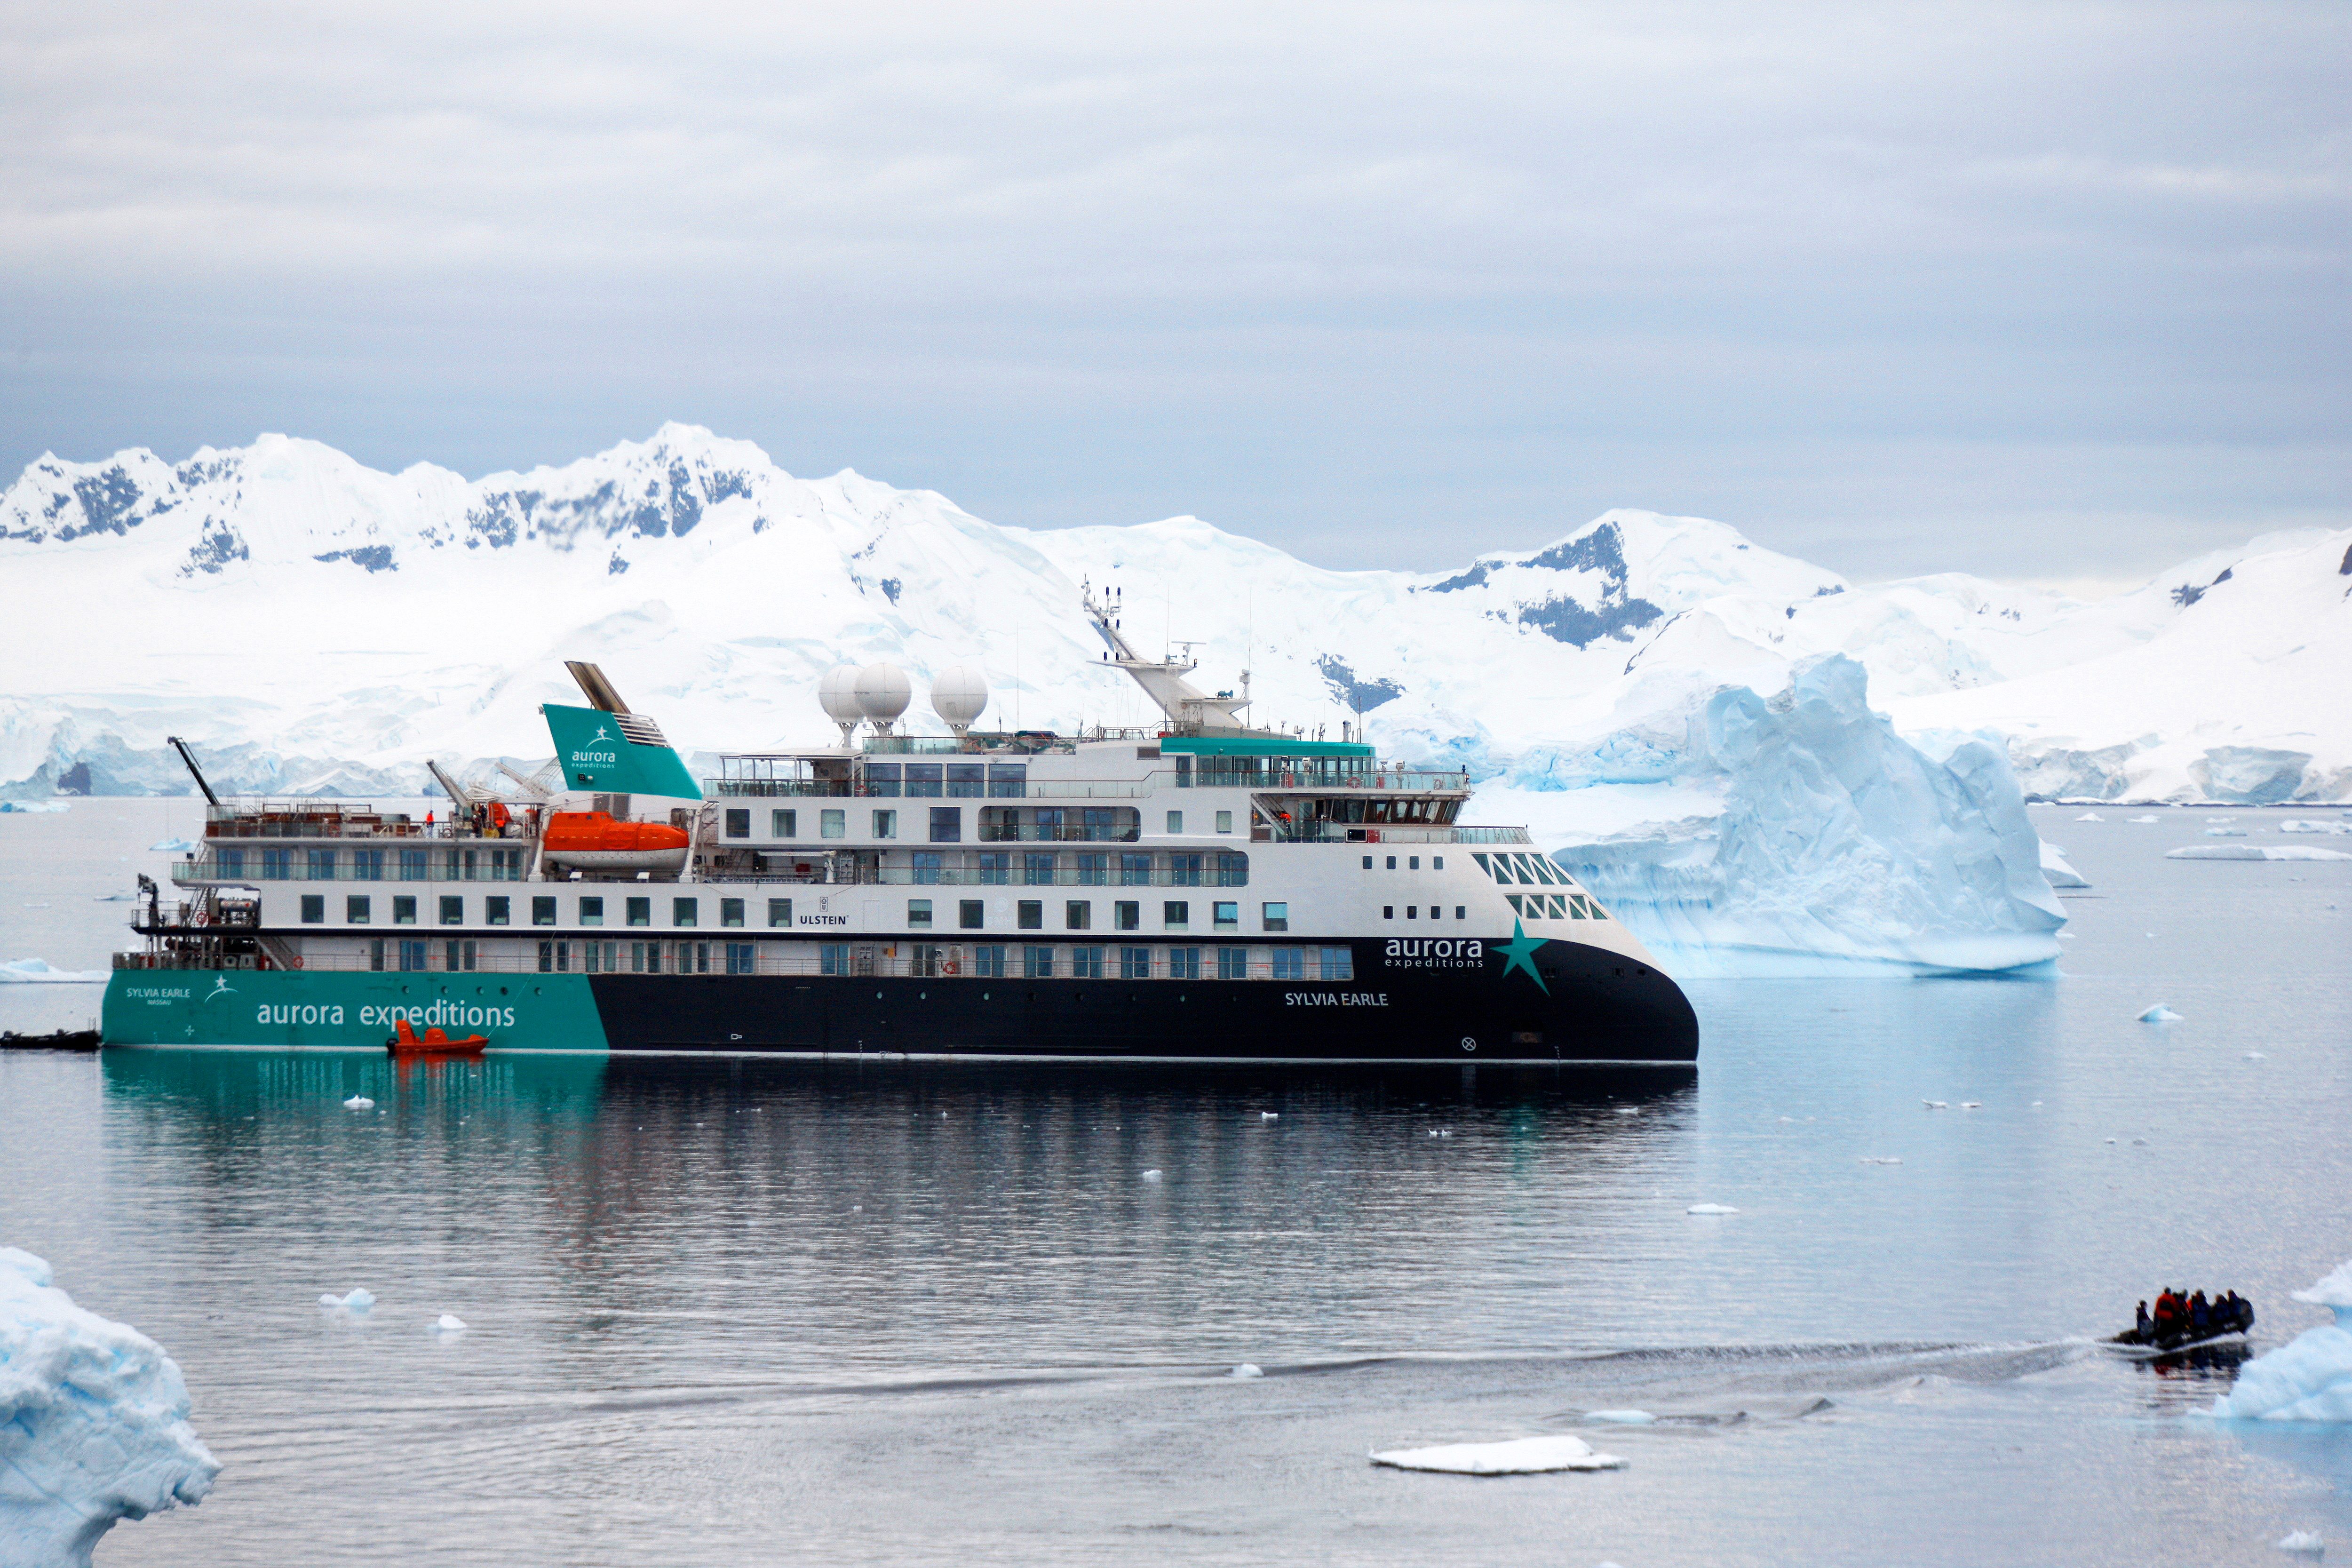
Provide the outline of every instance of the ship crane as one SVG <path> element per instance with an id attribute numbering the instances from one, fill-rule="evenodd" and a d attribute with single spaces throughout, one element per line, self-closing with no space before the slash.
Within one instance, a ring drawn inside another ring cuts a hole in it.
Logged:
<path id="1" fill-rule="evenodd" d="M 1250 706 L 1245 672 L 1241 698 L 1221 693 L 1213 697 L 1198 689 L 1183 678 L 1198 667 L 1189 656 L 1192 644 L 1185 644 L 1188 658 L 1153 661 L 1141 657 L 1123 635 L 1118 623 L 1118 608 L 1115 589 L 1098 600 L 1088 584 L 1082 584 L 1082 603 L 1088 618 L 1108 647 L 1108 660 L 1125 671 L 1163 711 L 1172 727 L 1181 733 L 1249 732 L 1241 712 Z"/>

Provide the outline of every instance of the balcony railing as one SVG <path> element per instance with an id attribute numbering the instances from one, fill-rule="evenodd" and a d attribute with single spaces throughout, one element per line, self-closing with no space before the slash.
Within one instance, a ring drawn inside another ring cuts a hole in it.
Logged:
<path id="1" fill-rule="evenodd" d="M 1522 826 L 1486 826 L 1313 822 L 1296 825 L 1275 824 L 1270 829 L 1261 826 L 1253 836 L 1255 841 L 1290 843 L 1381 843 L 1491 845 L 1524 845 L 1532 843 L 1528 829 Z"/>

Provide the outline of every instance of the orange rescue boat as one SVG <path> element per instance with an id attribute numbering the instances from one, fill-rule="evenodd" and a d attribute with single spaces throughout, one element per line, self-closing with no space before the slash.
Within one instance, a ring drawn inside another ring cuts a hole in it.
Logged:
<path id="1" fill-rule="evenodd" d="M 396 1020 L 396 1034 L 386 1045 L 394 1056 L 455 1055 L 480 1056 L 488 1045 L 487 1037 L 478 1034 L 453 1040 L 439 1026 L 430 1026 L 422 1037 L 418 1036 L 405 1018 Z"/>
<path id="2" fill-rule="evenodd" d="M 556 812 L 548 818 L 542 839 L 542 858 L 550 863 L 584 869 L 677 872 L 686 864 L 690 839 L 685 830 L 664 824 L 620 820 L 604 812 Z"/>

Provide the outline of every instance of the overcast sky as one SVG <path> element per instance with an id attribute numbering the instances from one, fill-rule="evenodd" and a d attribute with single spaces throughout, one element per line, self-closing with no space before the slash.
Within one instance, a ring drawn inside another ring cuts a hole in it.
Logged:
<path id="1" fill-rule="evenodd" d="M 720 5 L 84 4 L 0 10 L 0 464 L 146 446 L 171 458 L 272 429 L 319 438 L 386 468 L 428 459 L 472 475 L 579 457 L 677 417 L 756 441 L 794 473 L 855 468 L 1013 525 L 1129 522 L 1189 511 L 1331 565 L 1433 566 L 1543 542 L 1616 504 L 1717 517 L 1764 542 L 1865 579 L 1947 568 L 2056 581 L 2124 577 L 2267 529 L 2352 520 L 2347 195 L 2352 195 L 2352 5 Z"/>

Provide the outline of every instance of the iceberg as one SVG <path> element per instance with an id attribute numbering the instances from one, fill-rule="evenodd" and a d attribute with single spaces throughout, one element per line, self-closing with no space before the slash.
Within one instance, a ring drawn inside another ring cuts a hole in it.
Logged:
<path id="1" fill-rule="evenodd" d="M 2150 1005 L 2137 1016 L 2137 1021 L 2150 1023 L 2165 1023 L 2184 1021 L 2184 1016 L 2162 1002 Z"/>
<path id="2" fill-rule="evenodd" d="M 181 1370 L 156 1342 L 135 1330 L 74 1304 L 44 1260 L 14 1247 L 0 1247 L 0 1561 L 16 1568 L 89 1568 L 94 1545 L 117 1521 L 203 1500 L 220 1468 L 189 1425 L 190 1401 Z"/>
<path id="3" fill-rule="evenodd" d="M 1472 1444 L 1461 1444 L 1371 1453 L 1373 1464 L 1404 1469 L 1484 1476 L 1529 1474 L 1566 1470 L 1592 1470 L 1624 1468 L 1625 1459 L 1595 1451 L 1577 1437 L 1562 1435 Z"/>
<path id="4" fill-rule="evenodd" d="M 2277 861 L 2352 861 L 2352 853 L 2305 846 L 2217 845 L 2188 847 L 2168 851 L 2166 858 L 2187 860 Z"/>
<path id="5" fill-rule="evenodd" d="M 1735 1206 L 1713 1203 L 1699 1203 L 1688 1206 L 1685 1211 L 1690 1215 L 1727 1215 L 1739 1214 L 1740 1210 Z"/>
<path id="6" fill-rule="evenodd" d="M 1565 844 L 1552 854 L 1677 976 L 2048 972 L 2059 953 L 2055 934 L 2066 918 L 2042 870 L 2042 847 L 2001 744 L 1982 736 L 1947 734 L 1906 739 L 1868 705 L 1864 668 L 1839 653 L 1798 661 L 1785 689 L 1769 699 L 1744 686 L 1692 690 L 1642 722 L 1648 781 L 1610 789 L 1593 815 L 1616 814 L 1615 830 Z M 1592 750 L 1628 752 L 1619 733 Z M 1643 795 L 1675 816 L 1645 815 Z"/>
<path id="7" fill-rule="evenodd" d="M 2092 885 L 2066 861 L 2064 849 L 2045 840 L 2040 846 L 2040 864 L 2045 879 L 2053 889 L 2086 889 Z"/>
<path id="8" fill-rule="evenodd" d="M 102 984 L 109 979 L 109 971 L 65 971 L 53 968 L 44 959 L 31 957 L 0 964 L 0 984 Z"/>
<path id="9" fill-rule="evenodd" d="M 2294 1292 L 2294 1299 L 2332 1309 L 2336 1321 L 2304 1331 L 2289 1343 L 2243 1364 L 2230 1393 L 2216 1398 L 2210 1414 L 2218 1418 L 2337 1423 L 2352 1422 L 2352 1261 L 2347 1261 L 2308 1289 Z"/>

